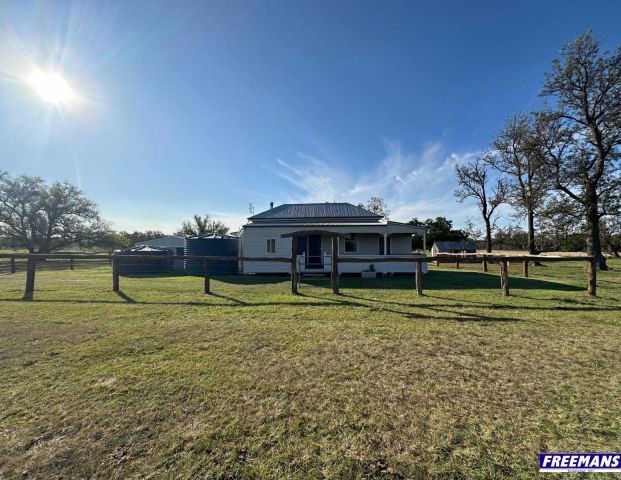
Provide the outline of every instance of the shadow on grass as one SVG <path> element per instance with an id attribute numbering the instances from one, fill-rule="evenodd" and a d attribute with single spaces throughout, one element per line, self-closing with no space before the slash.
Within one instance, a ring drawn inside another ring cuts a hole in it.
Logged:
<path id="1" fill-rule="evenodd" d="M 438 271 L 431 271 L 423 278 L 423 287 L 427 290 L 440 290 L 479 289 L 493 289 L 498 290 L 500 287 L 500 280 L 497 275 L 467 271 L 458 272 Z M 568 291 L 581 291 L 585 289 L 573 285 L 530 278 L 516 277 L 509 277 L 509 284 L 510 288 L 522 290 L 545 290 Z"/>
<path id="2" fill-rule="evenodd" d="M 458 306 L 448 304 L 444 305 L 432 304 L 401 304 L 394 301 L 394 307 L 389 306 L 391 302 L 378 301 L 373 299 L 367 299 L 360 297 L 348 296 L 348 300 L 341 297 L 327 298 L 310 295 L 303 293 L 298 294 L 297 298 L 306 298 L 310 300 L 305 301 L 253 303 L 243 301 L 233 297 L 213 293 L 209 296 L 225 299 L 233 303 L 217 304 L 196 301 L 180 302 L 168 302 L 138 301 L 120 291 L 115 293 L 129 305 L 190 306 L 232 308 L 250 308 L 279 306 L 300 307 L 340 308 L 344 307 L 365 309 L 374 312 L 383 312 L 397 315 L 408 319 L 419 320 L 423 319 L 438 320 L 473 321 L 501 322 L 520 321 L 520 319 L 508 317 L 497 317 L 462 311 L 450 310 Z M 109 300 L 56 299 L 45 299 L 39 300 L 32 298 L 31 302 L 42 303 L 98 304 L 122 305 L 121 303 Z M 0 299 L 2 302 L 21 301 L 14 299 Z M 427 311 L 436 315 L 422 313 L 420 310 Z M 409 310 L 399 310 L 399 306 Z M 411 311 L 414 307 L 417 311 Z"/>
<path id="3" fill-rule="evenodd" d="M 115 292 L 118 296 L 124 300 L 125 300 L 126 303 L 133 304 L 138 303 L 134 299 L 126 294 L 122 291 L 121 292 L 120 290 Z"/>
<path id="4" fill-rule="evenodd" d="M 498 290 L 501 286 L 498 274 L 469 271 L 432 271 L 423 276 L 423 290 L 453 290 L 486 289 Z M 413 276 L 398 276 L 369 279 L 347 276 L 340 279 L 340 288 L 351 289 L 413 289 L 414 281 Z M 582 291 L 586 289 L 569 284 L 531 278 L 512 276 L 508 279 L 510 288 L 521 290 Z M 245 286 L 255 286 L 285 283 L 289 282 L 289 275 L 228 275 L 226 276 L 212 276 L 212 280 L 232 285 Z M 316 278 L 302 277 L 301 283 L 312 286 L 330 287 L 330 277 Z M 155 279 L 188 276 L 183 274 L 165 273 L 123 277 L 138 279 L 142 278 L 146 279 L 151 278 Z M 193 276 L 198 279 L 203 277 Z"/>
<path id="5" fill-rule="evenodd" d="M 211 292 L 209 295 L 213 297 L 219 298 L 230 301 L 231 302 L 238 306 L 253 306 L 247 302 L 244 301 L 230 296 L 224 295 L 217 293 Z"/>
<path id="6" fill-rule="evenodd" d="M 414 304 L 384 301 L 359 297 L 353 295 L 341 294 L 340 297 L 345 297 L 370 302 L 371 304 L 364 303 L 348 300 L 343 300 L 338 297 L 331 299 L 334 303 L 340 304 L 342 306 L 355 306 L 367 308 L 371 310 L 392 313 L 413 319 L 445 319 L 459 321 L 463 322 L 467 321 L 510 322 L 514 322 L 521 321 L 521 319 L 510 317 L 497 317 L 474 313 L 450 310 L 450 308 L 460 307 L 459 305 L 449 304 L 444 305 L 440 304 L 428 304 L 418 303 Z M 383 305 L 390 305 L 427 310 L 441 314 L 437 316 L 423 314 L 415 312 L 410 312 L 384 306 L 376 306 L 377 302 Z M 300 296 L 312 298 L 322 298 L 306 294 L 300 292 Z M 449 313 L 450 317 L 444 316 Z"/>
<path id="7" fill-rule="evenodd" d="M 559 302 L 557 301 L 576 304 L 582 306 L 566 306 L 562 305 L 542 306 L 519 305 L 519 307 L 514 304 L 503 304 L 491 303 L 488 301 L 477 301 L 465 300 L 462 298 L 457 299 L 435 295 L 428 297 L 434 300 L 438 299 L 450 301 L 454 303 L 438 304 L 433 304 L 405 303 L 386 300 L 382 300 L 375 298 L 368 298 L 345 293 L 340 293 L 341 296 L 370 302 L 374 302 L 404 307 L 424 307 L 428 306 L 435 307 L 464 308 L 476 308 L 479 306 L 492 310 L 514 310 L 517 308 L 520 310 L 547 311 L 558 310 L 563 310 L 581 312 L 590 312 L 594 311 L 611 312 L 621 312 L 621 307 L 607 306 L 594 306 L 588 303 L 582 303 L 578 301 L 569 301 L 566 299 L 550 298 L 546 299 L 536 298 L 532 298 L 535 300 L 545 300 Z M 531 298 L 526 296 L 520 296 L 514 298 Z"/>
<path id="8" fill-rule="evenodd" d="M 316 296 L 301 292 L 294 298 L 303 298 L 314 299 L 318 301 L 284 301 L 248 302 L 231 296 L 210 292 L 209 297 L 220 298 L 231 303 L 216 303 L 197 301 L 150 301 L 136 300 L 121 291 L 116 294 L 123 299 L 125 304 L 141 305 L 217 307 L 231 308 L 236 307 L 270 307 L 275 306 L 326 307 L 343 306 L 367 308 L 374 310 L 381 310 L 387 307 L 378 307 L 377 304 L 406 308 L 419 308 L 437 310 L 448 308 L 470 309 L 484 307 L 490 310 L 513 310 L 517 308 L 521 310 L 546 311 L 562 310 L 578 312 L 621 312 L 621 307 L 611 306 L 595 306 L 591 304 L 553 298 L 546 299 L 534 298 L 538 300 L 561 301 L 565 303 L 578 304 L 574 306 L 557 305 L 545 306 L 539 306 L 504 304 L 457 299 L 435 295 L 427 297 L 431 300 L 447 300 L 453 303 L 428 303 L 400 302 L 360 296 L 346 293 L 342 293 L 334 297 Z M 63 299 L 36 299 L 31 295 L 26 298 L 0 298 L 0 302 L 21 302 L 25 300 L 37 303 L 61 303 L 122 305 L 122 303 L 113 300 Z M 401 310 L 388 310 L 405 315 L 409 312 Z M 445 310 L 456 314 L 461 312 Z M 479 315 L 477 316 L 483 318 L 492 318 Z M 525 295 L 518 298 L 530 298 Z"/>
<path id="9" fill-rule="evenodd" d="M 289 282 L 290 278 L 288 274 L 284 275 L 245 275 L 241 274 L 239 275 L 218 276 L 210 277 L 213 279 L 220 282 L 235 285 L 240 285 L 244 286 L 276 284 L 280 283 Z"/>
<path id="10" fill-rule="evenodd" d="M 498 275 L 468 271 L 459 271 L 455 272 L 445 271 L 431 271 L 423 276 L 423 289 L 431 291 L 479 289 L 484 290 L 500 290 L 500 280 Z M 339 286 L 344 289 L 376 289 L 380 290 L 401 289 L 414 289 L 414 276 L 394 276 L 389 277 L 370 279 L 364 279 L 357 277 L 341 277 Z M 586 289 L 573 285 L 530 278 L 509 277 L 509 288 L 520 290 L 583 291 Z M 330 279 L 303 279 L 301 283 L 309 285 L 330 287 Z"/>

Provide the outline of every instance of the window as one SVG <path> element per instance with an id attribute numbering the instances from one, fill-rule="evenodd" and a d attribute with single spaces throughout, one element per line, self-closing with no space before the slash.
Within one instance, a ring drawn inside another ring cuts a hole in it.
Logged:
<path id="1" fill-rule="evenodd" d="M 344 248 L 345 253 L 353 253 L 357 252 L 357 241 L 356 236 L 352 234 L 351 238 L 345 239 L 345 243 Z"/>
<path id="2" fill-rule="evenodd" d="M 275 239 L 267 239 L 267 253 L 275 253 Z"/>

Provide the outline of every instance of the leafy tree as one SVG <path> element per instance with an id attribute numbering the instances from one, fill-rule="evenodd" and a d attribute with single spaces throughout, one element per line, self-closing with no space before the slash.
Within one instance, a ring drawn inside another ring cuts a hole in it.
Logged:
<path id="1" fill-rule="evenodd" d="M 127 240 L 128 246 L 132 246 L 137 243 L 158 238 L 165 236 L 164 232 L 157 230 L 148 230 L 144 231 L 137 231 L 129 232 L 123 231 L 119 233 Z"/>
<path id="2" fill-rule="evenodd" d="M 506 123 L 503 129 L 496 137 L 493 143 L 493 152 L 484 157 L 488 163 L 505 176 L 507 183 L 507 202 L 513 206 L 520 216 L 527 217 L 527 249 L 530 255 L 538 254 L 535 242 L 535 216 L 541 209 L 549 189 L 544 173 L 541 157 L 538 153 L 536 146 L 534 122 L 534 116 L 519 114 L 510 118 Z"/>
<path id="3" fill-rule="evenodd" d="M 586 228 L 580 205 L 574 202 L 567 202 L 566 199 L 556 196 L 552 196 L 548 200 L 539 217 L 539 223 L 541 250 L 550 251 L 583 251 L 586 247 L 585 234 Z"/>
<path id="4" fill-rule="evenodd" d="M 129 241 L 127 237 L 120 232 L 115 231 L 110 229 L 102 229 L 92 240 L 92 246 L 103 248 L 108 250 L 112 250 L 126 248 L 132 245 Z"/>
<path id="5" fill-rule="evenodd" d="M 621 184 L 619 169 L 621 134 L 621 45 L 615 53 L 601 52 L 599 43 L 588 30 L 560 50 L 560 59 L 553 60 L 552 71 L 546 75 L 546 83 L 541 94 L 556 101 L 555 108 L 541 113 L 538 118 L 537 131 L 540 152 L 552 184 L 567 199 L 580 205 L 588 232 L 587 251 L 596 258 L 600 269 L 607 269 L 606 260 L 602 253 L 600 233 L 600 219 L 612 213 L 610 209 L 617 209 Z"/>
<path id="6" fill-rule="evenodd" d="M 183 235 L 203 235 L 216 233 L 217 234 L 226 234 L 229 232 L 229 228 L 221 221 L 214 220 L 208 215 L 203 216 L 195 214 L 192 221 L 184 221 L 180 229 L 176 234 Z"/>
<path id="7" fill-rule="evenodd" d="M 601 226 L 601 234 L 602 244 L 605 250 L 609 252 L 618 258 L 621 257 L 621 216 L 611 216 L 602 219 Z"/>
<path id="8" fill-rule="evenodd" d="M 421 222 L 417 217 L 407 222 L 412 225 L 426 227 L 428 232 L 426 236 L 428 245 L 430 246 L 437 241 L 461 241 L 467 239 L 466 233 L 461 230 L 453 229 L 453 222 L 445 217 L 437 217 L 434 219 L 427 219 Z M 412 249 L 423 249 L 423 240 L 422 235 L 414 235 L 412 242 Z"/>
<path id="9" fill-rule="evenodd" d="M 11 239 L 14 245 L 27 249 L 31 253 L 47 253 L 72 245 L 84 245 L 93 240 L 106 226 L 101 220 L 95 204 L 84 196 L 81 190 L 67 182 L 58 182 L 48 185 L 40 177 L 24 176 L 12 177 L 5 172 L 0 172 L 0 235 Z"/>
<path id="10" fill-rule="evenodd" d="M 357 206 L 367 209 L 376 214 L 381 215 L 387 219 L 390 214 L 390 210 L 385 201 L 381 197 L 373 196 L 365 204 L 361 203 Z"/>
<path id="11" fill-rule="evenodd" d="M 491 154 L 488 152 L 481 157 L 464 165 L 456 165 L 456 171 L 458 187 L 455 191 L 455 195 L 460 203 L 469 198 L 474 199 L 477 203 L 485 225 L 486 249 L 489 254 L 492 250 L 492 229 L 495 224 L 497 218 L 496 213 L 499 206 L 507 201 L 508 195 L 508 188 L 506 182 L 499 176 L 491 186 L 487 159 L 486 158 Z"/>
<path id="12" fill-rule="evenodd" d="M 510 225 L 503 228 L 497 228 L 494 234 L 494 243 L 497 248 L 512 250 L 524 250 L 527 248 L 529 240 L 528 233 L 518 226 Z"/>

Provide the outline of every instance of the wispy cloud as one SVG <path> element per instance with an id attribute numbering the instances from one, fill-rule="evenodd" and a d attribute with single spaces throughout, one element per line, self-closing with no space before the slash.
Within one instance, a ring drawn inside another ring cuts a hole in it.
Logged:
<path id="1" fill-rule="evenodd" d="M 423 218 L 445 216 L 455 221 L 455 226 L 460 227 L 468 217 L 479 219 L 478 210 L 472 202 L 460 204 L 454 198 L 455 181 L 454 166 L 475 159 L 479 152 L 449 152 L 441 142 L 428 143 L 419 151 L 407 151 L 398 141 L 384 140 L 385 153 L 371 167 L 355 166 L 325 149 L 317 148 L 317 154 L 299 153 L 291 160 L 280 159 L 267 168 L 286 181 L 287 187 L 278 193 L 267 190 L 252 191 L 248 190 L 238 191 L 237 194 L 251 194 L 251 198 L 261 198 L 267 207 L 267 200 L 275 200 L 279 202 L 337 202 L 364 203 L 372 196 L 379 196 L 385 199 L 391 210 L 390 218 L 399 221 L 407 221 L 414 217 Z M 233 231 L 245 224 L 249 214 L 248 210 L 236 211 L 222 204 L 221 209 L 206 210 L 200 200 L 180 206 L 164 205 L 154 211 L 150 203 L 120 201 L 106 206 L 103 213 L 106 218 L 113 218 L 115 227 L 126 230 L 159 228 L 168 234 L 176 231 L 184 219 L 190 219 L 193 213 L 209 213 L 213 218 L 225 222 Z M 264 210 L 260 205 L 256 205 L 256 213 Z"/>
<path id="2" fill-rule="evenodd" d="M 353 203 L 365 202 L 370 196 L 379 196 L 385 199 L 391 210 L 391 218 L 395 220 L 406 221 L 414 217 L 424 218 L 442 215 L 454 219 L 459 225 L 469 216 L 477 215 L 474 205 L 457 203 L 453 195 L 455 184 L 454 166 L 475 158 L 480 152 L 447 152 L 441 141 L 428 144 L 419 152 L 406 151 L 398 141 L 384 140 L 386 153 L 373 167 L 354 170 L 335 158 L 326 159 L 305 153 L 299 153 L 295 159 L 286 161 L 281 159 L 277 161 L 276 174 L 289 182 L 294 188 L 287 201 L 292 202 L 308 202 L 341 201 Z"/>

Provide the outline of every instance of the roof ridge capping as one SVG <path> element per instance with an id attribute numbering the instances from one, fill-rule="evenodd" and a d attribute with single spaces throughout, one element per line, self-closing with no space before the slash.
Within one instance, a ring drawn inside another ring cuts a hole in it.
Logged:
<path id="1" fill-rule="evenodd" d="M 285 220 L 311 218 L 345 218 L 368 219 L 382 219 L 383 215 L 375 213 L 363 207 L 346 202 L 331 203 L 326 202 L 324 203 L 296 203 L 282 204 L 248 218 L 250 220 Z"/>

